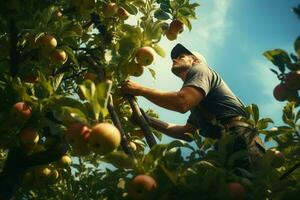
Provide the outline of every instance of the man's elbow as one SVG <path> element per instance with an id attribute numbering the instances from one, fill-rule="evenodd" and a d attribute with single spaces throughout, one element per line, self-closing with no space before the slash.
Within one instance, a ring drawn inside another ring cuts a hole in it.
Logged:
<path id="1" fill-rule="evenodd" d="M 186 104 L 182 104 L 177 107 L 178 110 L 177 111 L 183 114 L 189 111 L 190 109 Z"/>

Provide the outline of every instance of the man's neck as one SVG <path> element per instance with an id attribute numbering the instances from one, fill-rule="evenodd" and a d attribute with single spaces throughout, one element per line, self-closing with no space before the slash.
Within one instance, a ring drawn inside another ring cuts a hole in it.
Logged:
<path id="1" fill-rule="evenodd" d="M 183 80 L 181 81 L 185 81 L 188 70 L 186 70 L 180 74 L 179 73 L 179 77 Z"/>

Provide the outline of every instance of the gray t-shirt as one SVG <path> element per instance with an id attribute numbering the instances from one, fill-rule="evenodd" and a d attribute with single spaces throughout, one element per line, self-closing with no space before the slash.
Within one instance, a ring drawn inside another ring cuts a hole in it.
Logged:
<path id="1" fill-rule="evenodd" d="M 191 86 L 203 91 L 205 96 L 203 100 L 199 104 L 215 117 L 221 123 L 232 117 L 237 116 L 245 116 L 246 114 L 244 107 L 242 103 L 234 94 L 220 76 L 215 71 L 205 64 L 199 64 L 193 66 L 188 70 L 187 75 L 182 87 Z M 211 125 L 205 117 L 200 110 L 197 105 L 191 109 L 191 114 L 186 122 L 196 127 L 200 130 L 200 134 L 208 137 L 211 135 L 210 132 Z"/>

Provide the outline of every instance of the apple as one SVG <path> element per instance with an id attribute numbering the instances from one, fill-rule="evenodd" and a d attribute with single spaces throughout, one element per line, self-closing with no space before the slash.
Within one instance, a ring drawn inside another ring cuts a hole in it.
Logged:
<path id="1" fill-rule="evenodd" d="M 61 13 L 60 9 L 57 9 L 55 12 L 55 16 L 59 18 L 60 17 L 62 16 L 62 11 Z"/>
<path id="2" fill-rule="evenodd" d="M 67 141 L 72 147 L 76 149 L 77 148 L 79 149 L 84 147 L 87 144 L 89 135 L 91 130 L 85 125 L 79 122 L 73 122 L 67 126 L 67 128 L 65 132 L 65 137 Z"/>
<path id="3" fill-rule="evenodd" d="M 60 160 L 57 162 L 58 166 L 62 167 L 66 167 L 71 165 L 72 161 L 71 157 L 67 155 L 63 155 L 65 156 L 62 156 Z"/>
<path id="4" fill-rule="evenodd" d="M 245 199 L 246 192 L 244 186 L 243 187 L 240 183 L 236 182 L 231 182 L 227 184 L 227 187 L 230 197 L 235 200 L 241 200 Z"/>
<path id="5" fill-rule="evenodd" d="M 56 183 L 59 177 L 59 173 L 58 170 L 54 169 L 53 170 L 52 168 L 51 173 L 47 180 L 48 181 L 46 182 L 51 184 Z"/>
<path id="6" fill-rule="evenodd" d="M 56 38 L 50 35 L 46 35 L 48 34 L 41 36 L 38 40 L 38 41 L 40 45 L 40 46 L 44 51 L 49 52 L 56 48 L 57 44 L 57 42 Z"/>
<path id="7" fill-rule="evenodd" d="M 180 21 L 176 19 L 174 19 L 170 24 L 169 31 L 172 33 L 177 35 L 177 34 L 181 33 L 184 29 L 184 24 Z"/>
<path id="8" fill-rule="evenodd" d="M 23 122 L 24 121 L 30 118 L 32 114 L 32 110 L 30 106 L 25 102 L 17 102 L 17 103 L 13 105 L 11 113 L 12 113 L 12 115 L 15 119 L 17 123 Z"/>
<path id="9" fill-rule="evenodd" d="M 131 141 L 130 141 L 128 145 L 129 147 L 132 151 L 136 151 L 137 149 L 137 147 L 135 143 Z"/>
<path id="10" fill-rule="evenodd" d="M 38 74 L 30 74 L 28 75 L 27 75 L 24 81 L 28 83 L 33 83 L 31 84 L 37 83 L 40 79 Z"/>
<path id="11" fill-rule="evenodd" d="M 39 139 L 39 135 L 36 130 L 29 128 L 25 128 L 21 130 L 20 135 L 20 141 L 23 146 L 28 149 L 31 149 L 38 143 Z"/>
<path id="12" fill-rule="evenodd" d="M 157 185 L 155 180 L 150 176 L 142 174 L 140 175 L 138 175 L 132 179 L 129 185 L 128 196 L 129 194 L 130 199 L 135 200 L 148 200 L 153 199 L 157 189 Z"/>
<path id="13" fill-rule="evenodd" d="M 67 61 L 68 57 L 65 51 L 60 49 L 58 49 L 54 50 L 51 54 L 51 60 L 55 63 L 61 65 L 65 63 Z"/>
<path id="14" fill-rule="evenodd" d="M 116 3 L 110 2 L 104 7 L 103 13 L 105 17 L 110 17 L 118 13 L 118 7 Z"/>
<path id="15" fill-rule="evenodd" d="M 35 167 L 34 173 L 36 181 L 40 182 L 38 183 L 42 182 L 46 182 L 50 178 L 52 174 L 51 169 L 47 166 L 40 166 L 36 168 Z"/>
<path id="16" fill-rule="evenodd" d="M 268 148 L 267 153 L 271 158 L 271 165 L 276 168 L 277 168 L 281 167 L 284 163 L 285 161 L 285 157 L 283 153 L 275 149 L 269 149 Z"/>
<path id="17" fill-rule="evenodd" d="M 93 126 L 89 137 L 89 143 L 91 148 L 95 153 L 103 155 L 111 152 L 117 148 L 120 144 L 121 140 L 121 136 L 119 130 L 113 125 L 109 123 L 105 122 L 101 123 L 99 123 Z"/>
<path id="18" fill-rule="evenodd" d="M 285 84 L 286 87 L 292 90 L 300 90 L 300 70 L 295 70 L 297 71 L 293 71 L 289 73 L 286 77 Z"/>
<path id="19" fill-rule="evenodd" d="M 123 20 L 127 20 L 128 19 L 130 15 L 129 12 L 122 7 L 119 7 L 117 12 L 119 19 Z"/>
<path id="20" fill-rule="evenodd" d="M 93 81 L 97 78 L 97 74 L 96 74 L 92 72 L 87 72 L 84 76 L 84 80 L 89 80 Z"/>
<path id="21" fill-rule="evenodd" d="M 154 60 L 155 51 L 153 50 L 154 49 L 148 46 L 144 46 L 144 47 L 139 48 L 136 53 L 135 57 L 137 61 L 137 63 L 143 66 L 147 66 L 151 64 Z"/>
<path id="22" fill-rule="evenodd" d="M 279 84 L 274 88 L 273 92 L 273 96 L 274 96 L 276 100 L 281 101 L 290 100 L 288 99 L 293 99 L 293 97 L 297 97 L 298 96 L 297 91 L 294 91 L 289 89 L 284 85 L 286 84 L 281 83 Z"/>
<path id="23" fill-rule="evenodd" d="M 177 39 L 177 33 L 175 33 L 171 31 L 170 30 L 169 28 L 166 32 L 166 36 L 168 40 L 172 41 Z"/>

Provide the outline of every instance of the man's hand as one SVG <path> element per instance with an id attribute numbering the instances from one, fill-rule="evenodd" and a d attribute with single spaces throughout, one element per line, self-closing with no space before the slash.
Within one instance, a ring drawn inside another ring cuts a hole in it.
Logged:
<path id="1" fill-rule="evenodd" d="M 129 80 L 125 82 L 124 82 L 122 86 L 122 92 L 125 94 L 130 94 L 134 96 L 140 96 L 142 92 L 143 86 L 137 83 L 130 80 Z"/>

